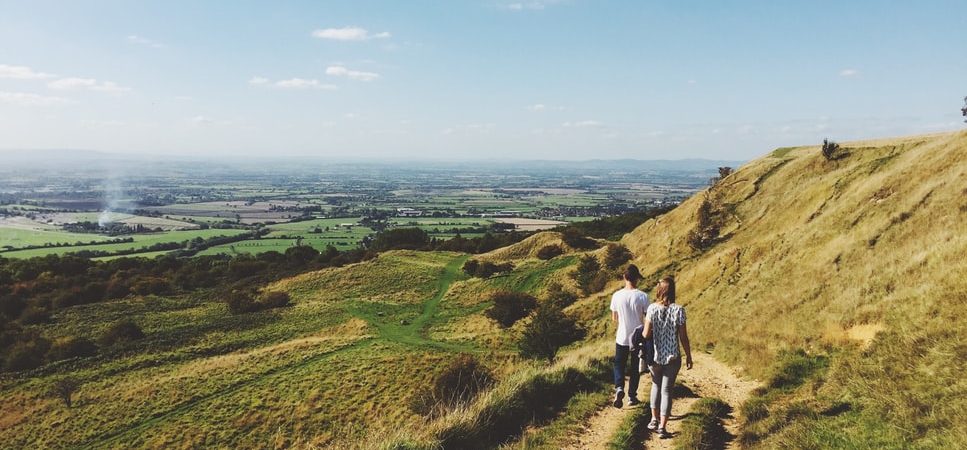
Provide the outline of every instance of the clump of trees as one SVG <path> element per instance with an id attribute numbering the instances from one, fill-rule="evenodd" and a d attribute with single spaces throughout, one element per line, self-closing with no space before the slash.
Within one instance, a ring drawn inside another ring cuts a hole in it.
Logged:
<path id="1" fill-rule="evenodd" d="M 446 368 L 434 378 L 432 384 L 419 391 L 410 401 L 410 409 L 419 414 L 429 416 L 437 416 L 462 404 L 468 403 L 479 394 L 493 385 L 496 381 L 491 371 L 471 355 L 461 354 L 452 360 Z"/>
<path id="2" fill-rule="evenodd" d="M 821 149 L 822 154 L 827 161 L 835 159 L 837 153 L 840 148 L 839 144 L 828 139 L 824 139 Z"/>
<path id="3" fill-rule="evenodd" d="M 482 236 L 473 238 L 466 238 L 458 234 L 447 240 L 432 238 L 424 230 L 417 228 L 395 228 L 380 231 L 374 239 L 364 239 L 363 244 L 366 248 L 377 251 L 400 250 L 451 251 L 476 254 L 484 253 L 519 242 L 534 233 L 514 231 L 493 233 L 489 231 Z"/>
<path id="4" fill-rule="evenodd" d="M 537 252 L 536 256 L 542 260 L 549 260 L 555 257 L 562 255 L 564 252 L 563 248 L 559 245 L 555 244 L 550 244 L 540 248 Z"/>
<path id="5" fill-rule="evenodd" d="M 498 291 L 493 294 L 490 299 L 493 305 L 484 312 L 485 316 L 497 322 L 501 327 L 506 328 L 511 326 L 519 320 L 525 317 L 537 306 L 537 302 L 536 298 L 526 293 L 507 291 Z"/>
<path id="6" fill-rule="evenodd" d="M 649 208 L 614 216 L 598 218 L 591 221 L 574 222 L 556 229 L 564 234 L 568 230 L 574 230 L 580 235 L 599 239 L 618 240 L 625 234 L 633 230 L 648 220 L 661 215 L 673 209 L 675 205 L 668 205 L 659 207 Z"/>
<path id="7" fill-rule="evenodd" d="M 497 264 L 486 261 L 479 261 L 475 259 L 468 259 L 462 267 L 463 272 L 470 276 L 481 278 L 488 278 L 492 276 L 509 272 L 513 270 L 514 266 L 512 263 L 508 262 Z"/>

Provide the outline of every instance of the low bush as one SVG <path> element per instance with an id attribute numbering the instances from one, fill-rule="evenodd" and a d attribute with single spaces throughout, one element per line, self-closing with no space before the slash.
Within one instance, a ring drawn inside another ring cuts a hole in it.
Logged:
<path id="1" fill-rule="evenodd" d="M 480 393 L 494 384 L 495 379 L 491 371 L 470 355 L 462 354 L 456 357 L 434 380 L 431 386 L 417 393 L 411 401 L 410 406 L 413 411 L 423 415 L 436 416 L 460 405 L 468 403 Z"/>
<path id="2" fill-rule="evenodd" d="M 578 230 L 574 228 L 564 228 L 562 232 L 562 239 L 567 245 L 575 249 L 584 250 L 592 250 L 597 248 L 600 246 L 596 240 L 587 237 Z"/>
<path id="3" fill-rule="evenodd" d="M 564 253 L 563 248 L 559 245 L 554 244 L 550 244 L 542 247 L 539 249 L 536 255 L 539 259 L 544 260 L 549 260 Z"/>
<path id="4" fill-rule="evenodd" d="M 494 304 L 484 312 L 488 318 L 495 320 L 502 327 L 506 328 L 511 326 L 519 320 L 527 316 L 537 305 L 536 298 L 526 293 L 507 291 L 498 291 L 492 295 L 491 300 Z"/>
<path id="5" fill-rule="evenodd" d="M 573 293 L 565 289 L 560 283 L 553 282 L 548 285 L 543 301 L 545 302 L 553 304 L 562 309 L 574 303 L 578 297 Z"/>
<path id="6" fill-rule="evenodd" d="M 93 341 L 83 337 L 68 337 L 56 340 L 54 340 L 45 356 L 48 361 L 55 361 L 79 357 L 85 357 L 94 356 L 97 352 L 97 347 Z"/>
<path id="7" fill-rule="evenodd" d="M 531 321 L 527 323 L 518 342 L 518 347 L 522 356 L 529 358 L 553 360 L 558 349 L 582 338 L 585 333 L 572 318 L 568 317 L 556 303 L 545 303 L 538 309 Z"/>
<path id="8" fill-rule="evenodd" d="M 472 421 L 459 421 L 450 424 L 436 433 L 437 445 L 433 448 L 471 450 L 493 449 L 520 435 L 529 424 L 541 423 L 556 415 L 576 393 L 593 391 L 599 388 L 593 377 L 603 376 L 603 372 L 589 375 L 573 368 L 566 368 L 554 372 L 538 374 L 494 397 L 475 414 Z"/>
<path id="9" fill-rule="evenodd" d="M 632 254 L 628 248 L 621 244 L 608 244 L 605 254 L 604 261 L 604 265 L 609 269 L 614 270 L 631 260 Z"/>
<path id="10" fill-rule="evenodd" d="M 98 339 L 98 344 L 104 347 L 111 346 L 120 343 L 130 342 L 142 339 L 146 336 L 139 326 L 131 320 L 124 319 L 118 322 L 109 327 Z"/>
<path id="11" fill-rule="evenodd" d="M 584 295 L 588 295 L 593 292 L 592 288 L 596 286 L 595 280 L 601 268 L 600 264 L 595 256 L 591 255 L 585 255 L 580 257 L 578 265 L 574 272 L 572 272 L 572 278 L 574 279 Z"/>
<path id="12" fill-rule="evenodd" d="M 258 303 L 266 308 L 275 308 L 288 306 L 291 300 L 288 293 L 279 291 L 270 291 L 262 294 Z"/>
<path id="13" fill-rule="evenodd" d="M 5 357 L 3 357 L 3 367 L 4 371 L 21 371 L 33 369 L 41 366 L 44 362 L 44 357 L 50 347 L 50 342 L 37 334 L 28 338 L 16 342 L 7 349 Z"/>
<path id="14" fill-rule="evenodd" d="M 481 262 L 475 259 L 467 260 L 462 267 L 463 272 L 470 276 L 481 278 L 488 278 L 494 275 L 505 273 L 512 271 L 514 267 L 512 263 L 505 263 L 497 264 L 485 261 Z"/>

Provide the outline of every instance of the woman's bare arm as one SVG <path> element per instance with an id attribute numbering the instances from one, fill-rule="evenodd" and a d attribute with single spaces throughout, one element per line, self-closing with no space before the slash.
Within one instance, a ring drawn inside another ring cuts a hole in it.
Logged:
<path id="1" fill-rule="evenodd" d="M 689 338 L 688 336 L 686 324 L 682 324 L 678 330 L 680 340 L 684 348 L 686 356 L 686 368 L 691 369 L 693 365 Z"/>

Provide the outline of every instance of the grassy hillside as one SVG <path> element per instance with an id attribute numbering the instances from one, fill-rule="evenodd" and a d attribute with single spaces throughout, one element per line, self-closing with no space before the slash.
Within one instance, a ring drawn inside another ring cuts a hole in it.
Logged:
<path id="1" fill-rule="evenodd" d="M 843 144 L 835 160 L 826 161 L 817 146 L 780 149 L 749 164 L 666 215 L 646 223 L 623 238 L 645 275 L 676 274 L 680 300 L 688 308 L 693 345 L 741 366 L 748 374 L 771 381 L 772 389 L 760 393 L 768 418 L 752 425 L 744 441 L 771 447 L 780 442 L 849 448 L 858 440 L 892 448 L 912 446 L 925 448 L 967 442 L 967 425 L 956 417 L 967 408 L 967 383 L 962 375 L 967 367 L 967 321 L 958 315 L 967 304 L 967 156 L 967 132 Z M 709 212 L 707 222 L 720 229 L 719 236 L 704 243 L 704 250 L 689 244 L 689 233 L 696 228 L 703 203 Z"/>
<path id="2" fill-rule="evenodd" d="M 264 289 L 290 293 L 293 307 L 239 315 L 230 314 L 218 293 L 168 297 L 149 296 L 71 307 L 54 317 L 54 322 L 32 327 L 52 341 L 76 335 L 94 340 L 111 324 L 128 317 L 139 324 L 147 336 L 144 340 L 101 349 L 95 357 L 71 359 L 0 379 L 0 442 L 15 447 L 63 447 L 67 446 L 168 448 L 212 445 L 251 448 L 328 445 L 334 442 L 357 442 L 361 437 L 418 427 L 424 419 L 409 408 L 409 401 L 458 353 L 472 353 L 502 379 L 522 364 L 512 344 L 515 335 L 500 330 L 481 313 L 489 305 L 488 298 L 477 294 L 501 288 L 539 290 L 539 279 L 569 268 L 570 258 L 558 258 L 551 267 L 525 263 L 509 274 L 486 280 L 467 279 L 460 268 L 470 255 L 441 252 L 392 251 L 363 263 L 311 272 L 275 282 Z M 55 381 L 69 374 L 82 382 L 70 409 L 48 392 Z"/>

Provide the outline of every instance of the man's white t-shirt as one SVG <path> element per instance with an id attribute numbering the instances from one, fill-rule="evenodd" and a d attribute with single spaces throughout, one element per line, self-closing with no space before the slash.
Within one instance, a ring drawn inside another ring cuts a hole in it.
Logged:
<path id="1" fill-rule="evenodd" d="M 637 327 L 643 326 L 643 318 L 646 313 L 649 302 L 647 294 L 640 290 L 636 289 L 627 289 L 625 288 L 615 292 L 612 296 L 610 310 L 618 313 L 618 327 L 615 340 L 618 345 L 627 346 L 631 345 L 631 335 Z"/>

